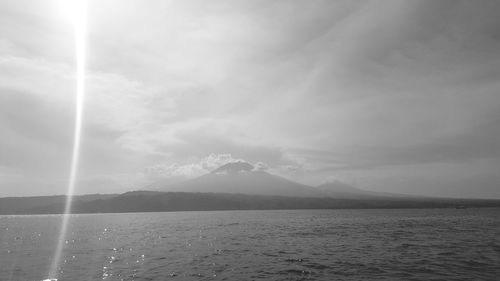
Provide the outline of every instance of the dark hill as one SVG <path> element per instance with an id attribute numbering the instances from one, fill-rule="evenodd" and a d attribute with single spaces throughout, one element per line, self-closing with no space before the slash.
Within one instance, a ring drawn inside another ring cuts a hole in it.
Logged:
<path id="1" fill-rule="evenodd" d="M 500 207 L 500 200 L 431 199 L 424 199 L 402 198 L 397 200 L 375 199 L 351 199 L 317 198 L 251 195 L 223 193 L 200 193 L 168 192 L 136 191 L 87 201 L 83 200 L 78 200 L 73 203 L 72 213 L 111 213 L 134 212 L 154 212 L 187 211 L 230 210 L 262 210 L 285 209 L 343 209 L 348 208 L 355 209 L 378 208 L 452 208 L 457 207 L 461 208 L 476 207 Z M 18 208 L 2 208 L 0 214 L 52 214 L 63 213 L 64 205 L 58 198 L 55 204 L 43 205 L 54 199 L 50 197 L 16 198 L 16 203 L 27 206 L 23 201 L 25 199 L 32 204 L 28 209 Z M 0 198 L 0 202 L 7 202 L 13 198 Z M 36 208 L 32 208 L 34 201 L 39 201 Z"/>

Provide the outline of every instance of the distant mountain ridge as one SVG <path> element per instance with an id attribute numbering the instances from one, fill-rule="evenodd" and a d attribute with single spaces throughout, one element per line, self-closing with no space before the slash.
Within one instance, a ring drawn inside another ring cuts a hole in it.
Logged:
<path id="1" fill-rule="evenodd" d="M 379 208 L 453 208 L 462 209 L 470 207 L 500 207 L 500 200 L 471 199 L 413 198 L 386 199 L 382 198 L 368 199 L 340 199 L 325 197 L 296 197 L 251 195 L 228 193 L 197 193 L 175 192 L 139 191 L 135 191 L 116 195 L 106 195 L 90 197 L 80 201 L 77 196 L 71 207 L 70 213 L 106 213 L 196 211 L 233 210 L 267 210 L 290 209 L 356 209 Z M 0 198 L 0 215 L 25 214 L 60 214 L 65 211 L 64 200 L 67 196 L 44 196 L 42 197 L 34 197 Z"/>
<path id="2" fill-rule="evenodd" d="M 355 209 L 378 208 L 447 208 L 488 207 L 500 207 L 500 200 L 438 198 L 420 197 L 397 194 L 366 191 L 339 181 L 333 181 L 314 187 L 298 183 L 276 175 L 271 174 L 246 162 L 240 161 L 223 165 L 206 174 L 196 178 L 173 184 L 165 184 L 161 182 L 145 187 L 148 189 L 159 189 L 163 191 L 144 190 L 128 192 L 121 194 L 98 194 L 74 196 L 71 213 L 105 213 L 138 212 L 200 211 L 217 210 L 263 210 L 286 209 L 341 209 L 350 208 Z M 63 213 L 67 196 L 57 196 L 21 197 L 0 198 L 0 214 L 58 214 Z"/>
<path id="3" fill-rule="evenodd" d="M 184 181 L 175 183 L 164 183 L 160 181 L 145 187 L 144 190 L 151 190 L 167 192 L 204 192 L 227 193 L 234 193 L 252 195 L 282 196 L 299 197 L 327 197 L 343 199 L 367 199 L 373 197 L 405 197 L 401 195 L 386 193 L 381 193 L 366 191 L 338 181 L 314 187 L 295 182 L 279 176 L 258 169 L 250 163 L 243 161 L 238 161 L 225 164 L 202 176 Z"/>

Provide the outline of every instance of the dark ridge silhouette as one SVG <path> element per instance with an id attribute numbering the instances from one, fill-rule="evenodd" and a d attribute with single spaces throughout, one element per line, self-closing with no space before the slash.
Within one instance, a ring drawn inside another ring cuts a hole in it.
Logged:
<path id="1" fill-rule="evenodd" d="M 66 201 L 67 195 L 55 195 L 53 196 L 45 196 L 23 197 L 8 197 L 0 198 L 0 214 L 14 214 L 33 213 L 37 213 L 37 210 L 45 208 L 48 206 L 61 206 L 62 210 L 64 210 L 64 206 Z M 87 202 L 97 200 L 103 200 L 112 198 L 118 196 L 118 194 L 91 194 L 87 195 L 77 195 L 73 196 L 73 202 L 77 203 L 80 202 Z"/>
<path id="2" fill-rule="evenodd" d="M 263 210 L 286 209 L 356 209 L 379 208 L 460 208 L 483 207 L 500 207 L 500 200 L 462 199 L 446 199 L 436 198 L 432 199 L 412 198 L 386 199 L 338 199 L 326 197 L 320 198 L 250 195 L 227 193 L 197 193 L 175 192 L 135 191 L 117 195 L 100 195 L 91 200 L 76 200 L 73 204 L 71 213 L 113 213 L 138 212 L 202 211 L 225 210 Z M 0 198 L 1 205 L 0 214 L 59 214 L 64 212 L 64 196 L 48 196 L 44 197 L 12 198 Z"/>

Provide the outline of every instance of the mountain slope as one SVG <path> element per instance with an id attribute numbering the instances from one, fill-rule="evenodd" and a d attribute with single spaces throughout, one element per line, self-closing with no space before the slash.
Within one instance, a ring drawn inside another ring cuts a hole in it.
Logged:
<path id="1" fill-rule="evenodd" d="M 376 192 L 364 190 L 350 185 L 340 181 L 334 181 L 319 185 L 317 188 L 319 190 L 329 197 L 343 199 L 371 199 L 369 198 L 377 199 L 377 198 L 381 199 L 383 198 L 387 199 L 394 198 L 392 199 L 405 198 L 410 198 L 415 196 L 382 192 Z"/>

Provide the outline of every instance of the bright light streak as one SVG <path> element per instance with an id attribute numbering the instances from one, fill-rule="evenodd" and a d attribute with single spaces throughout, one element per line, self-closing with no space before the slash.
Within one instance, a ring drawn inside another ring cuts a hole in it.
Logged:
<path id="1" fill-rule="evenodd" d="M 64 212 L 56 249 L 49 273 L 49 278 L 57 278 L 59 269 L 62 252 L 65 244 L 68 224 L 77 175 L 79 158 L 81 138 L 81 134 L 85 88 L 85 72 L 87 24 L 87 5 L 86 0 L 64 0 L 67 10 L 74 26 L 75 42 L 76 84 L 76 105 L 74 129 L 74 136 L 72 156 L 70 175 Z"/>

